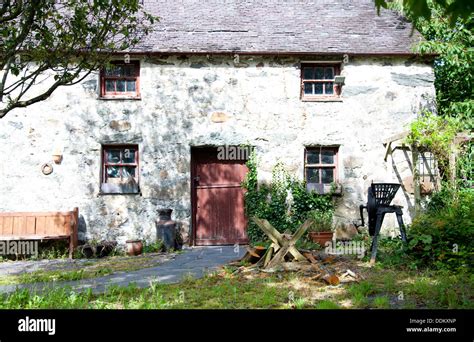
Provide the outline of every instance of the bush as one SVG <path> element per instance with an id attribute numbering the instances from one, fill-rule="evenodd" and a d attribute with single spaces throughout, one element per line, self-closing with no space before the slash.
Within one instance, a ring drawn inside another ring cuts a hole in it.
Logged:
<path id="1" fill-rule="evenodd" d="M 245 210 L 248 218 L 255 216 L 262 219 L 266 219 L 280 232 L 288 231 L 295 232 L 298 227 L 306 220 L 310 211 L 333 212 L 334 208 L 331 194 L 323 195 L 307 191 L 305 182 L 300 181 L 289 175 L 281 164 L 277 164 L 273 170 L 272 181 L 270 184 L 263 184 L 259 185 L 257 179 L 257 164 L 255 155 L 253 152 L 247 163 L 249 171 L 242 186 L 246 189 L 245 200 Z M 249 220 L 247 233 L 251 243 L 266 240 L 266 236 L 261 230 L 253 221 Z"/>
<path id="2" fill-rule="evenodd" d="M 474 265 L 474 189 L 464 189 L 456 191 L 445 189 L 435 194 L 428 205 L 426 212 L 414 219 L 409 232 L 410 240 L 408 246 L 409 251 L 414 255 L 419 262 L 426 265 L 431 264 L 441 268 L 446 268 L 459 270 L 464 269 L 471 269 Z"/>

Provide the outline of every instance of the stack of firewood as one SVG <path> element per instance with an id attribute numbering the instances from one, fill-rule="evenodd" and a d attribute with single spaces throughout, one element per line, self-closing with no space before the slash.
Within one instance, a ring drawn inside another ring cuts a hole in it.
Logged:
<path id="1" fill-rule="evenodd" d="M 348 270 L 338 276 L 336 271 L 331 265 L 336 261 L 337 256 L 312 251 L 298 250 L 295 245 L 312 223 L 310 220 L 303 223 L 293 235 L 288 232 L 280 233 L 267 221 L 253 217 L 252 219 L 265 233 L 269 238 L 271 242 L 268 248 L 262 246 L 248 247 L 245 255 L 240 259 L 230 265 L 239 266 L 238 271 L 243 272 L 254 270 L 259 270 L 263 272 L 292 271 L 290 272 L 303 272 L 313 280 L 320 280 L 330 285 L 337 285 L 341 282 L 352 281 L 357 281 L 358 276 L 353 272 Z"/>
<path id="2" fill-rule="evenodd" d="M 243 273 L 257 271 L 268 273 L 279 272 L 297 272 L 302 274 L 311 280 L 324 282 L 329 285 L 337 285 L 341 283 L 356 281 L 360 280 L 360 276 L 349 269 L 344 268 L 344 264 L 339 257 L 331 255 L 327 255 L 321 252 L 314 251 L 298 250 L 306 259 L 301 261 L 288 257 L 277 265 L 270 267 L 264 267 L 264 256 L 268 255 L 268 248 L 260 246 L 248 247 L 244 257 L 229 264 L 232 266 L 238 266 L 236 272 Z"/>

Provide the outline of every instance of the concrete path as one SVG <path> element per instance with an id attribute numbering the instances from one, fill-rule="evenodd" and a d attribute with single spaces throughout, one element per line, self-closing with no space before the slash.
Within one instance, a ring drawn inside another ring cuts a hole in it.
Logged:
<path id="1" fill-rule="evenodd" d="M 41 272 L 49 272 L 53 271 L 58 272 L 79 271 L 87 268 L 98 267 L 109 267 L 111 262 L 116 265 L 127 264 L 142 266 L 141 268 L 155 267 L 176 257 L 176 253 L 166 253 L 160 252 L 158 253 L 147 253 L 131 258 L 127 256 L 113 256 L 112 258 L 70 259 L 66 258 L 54 259 L 30 260 L 10 261 L 0 262 L 0 277 L 5 276 L 17 276 L 30 273 Z"/>
<path id="2" fill-rule="evenodd" d="M 224 246 L 220 247 L 196 247 L 185 250 L 183 254 L 178 254 L 173 260 L 167 261 L 156 267 L 148 268 L 127 272 L 119 272 L 101 277 L 86 279 L 75 281 L 64 281 L 45 283 L 38 283 L 0 286 L 0 293 L 7 293 L 12 292 L 18 289 L 28 289 L 33 291 L 40 292 L 62 287 L 70 287 L 75 291 L 83 291 L 91 289 L 93 293 L 100 293 L 106 291 L 108 287 L 115 286 L 127 286 L 132 283 L 141 288 L 148 287 L 151 282 L 170 283 L 177 283 L 184 277 L 190 275 L 196 278 L 202 277 L 206 274 L 231 261 L 242 257 L 245 253 L 245 248 L 241 246 L 237 250 L 232 246 Z"/>

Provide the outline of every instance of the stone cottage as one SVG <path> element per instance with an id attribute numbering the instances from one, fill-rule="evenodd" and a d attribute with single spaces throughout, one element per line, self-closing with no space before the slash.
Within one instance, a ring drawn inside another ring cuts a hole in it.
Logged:
<path id="1" fill-rule="evenodd" d="M 307 181 L 314 191 L 325 192 L 335 182 L 340 190 L 337 213 L 339 219 L 349 223 L 358 218 L 358 205 L 366 202 L 367 188 L 372 181 L 400 182 L 410 176 L 411 160 L 404 151 L 397 151 L 385 161 L 384 139 L 403 130 L 423 106 L 433 106 L 435 92 L 432 58 L 417 56 L 411 49 L 421 38 L 408 21 L 395 12 L 383 10 L 378 17 L 372 0 L 305 0 L 297 1 L 189 0 L 175 1 L 145 0 L 145 9 L 161 17 L 154 33 L 135 50 L 116 56 L 112 67 L 93 74 L 78 85 L 58 89 L 49 99 L 24 109 L 15 109 L 0 121 L 0 211 L 41 211 L 70 210 L 77 205 L 80 213 L 79 240 L 116 239 L 120 244 L 130 238 L 154 239 L 157 208 L 171 208 L 186 243 L 200 245 L 246 243 L 243 194 L 240 184 L 246 172 L 245 162 L 236 146 L 249 145 L 255 148 L 259 162 L 259 176 L 262 182 L 270 179 L 273 166 L 280 161 L 295 175 Z M 413 203 L 413 196 L 403 187 L 394 201 L 404 206 L 405 220 L 409 222 Z M 53 155 L 63 156 L 59 163 L 53 162 Z"/>

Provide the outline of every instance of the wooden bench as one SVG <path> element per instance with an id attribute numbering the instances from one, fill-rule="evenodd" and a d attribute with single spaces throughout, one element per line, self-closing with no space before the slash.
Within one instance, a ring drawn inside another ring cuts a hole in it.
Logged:
<path id="1" fill-rule="evenodd" d="M 28 212 L 0 213 L 0 241 L 17 240 L 46 240 L 67 239 L 69 242 L 69 258 L 72 258 L 74 249 L 77 247 L 78 227 L 78 217 L 79 211 L 77 207 L 73 211 L 65 212 Z"/>

